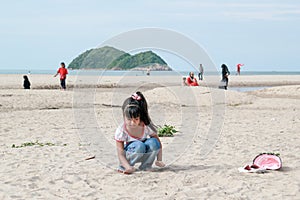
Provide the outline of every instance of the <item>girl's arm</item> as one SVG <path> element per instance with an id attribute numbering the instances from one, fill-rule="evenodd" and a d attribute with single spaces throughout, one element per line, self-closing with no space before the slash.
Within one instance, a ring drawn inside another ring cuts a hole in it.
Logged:
<path id="1" fill-rule="evenodd" d="M 124 148 L 124 143 L 122 142 L 116 141 L 117 152 L 118 158 L 121 164 L 125 169 L 125 172 L 128 173 L 133 173 L 135 170 L 135 168 L 129 164 L 126 158 Z"/>

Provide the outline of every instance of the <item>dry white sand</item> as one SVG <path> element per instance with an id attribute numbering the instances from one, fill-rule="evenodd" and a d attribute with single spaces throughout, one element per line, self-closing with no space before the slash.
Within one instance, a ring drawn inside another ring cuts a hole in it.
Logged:
<path id="1" fill-rule="evenodd" d="M 48 75 L 29 75 L 34 89 L 22 90 L 22 75 L 0 75 L 0 133 L 1 159 L 0 178 L 1 182 L 0 199 L 206 199 L 299 199 L 300 191 L 300 139 L 299 135 L 300 121 L 300 76 L 231 76 L 229 86 L 238 85 L 258 86 L 265 85 L 282 85 L 257 91 L 242 93 L 203 87 L 183 87 L 176 77 L 139 77 L 133 87 L 125 87 L 126 80 L 122 77 L 104 77 L 96 83 L 107 88 L 99 88 L 69 89 L 65 91 L 57 89 L 36 89 L 58 87 L 58 79 Z M 151 117 L 156 124 L 161 125 L 165 123 L 174 125 L 181 131 L 172 138 L 162 138 L 164 150 L 164 161 L 168 164 L 165 169 L 157 169 L 153 172 L 137 172 L 132 175 L 124 175 L 116 172 L 117 158 L 115 154 L 113 136 L 116 128 L 121 119 L 121 102 L 137 89 L 141 90 L 147 98 Z M 241 173 L 236 169 L 251 162 L 254 157 L 261 152 L 280 152 L 283 163 L 283 169 L 262 174 Z M 52 143 L 55 146 L 30 146 L 19 148 L 12 148 L 12 144 L 19 145 L 29 142 Z M 76 84 L 77 78 L 72 76 L 68 78 L 68 85 Z M 96 159 L 84 160 L 92 155 L 96 155 Z M 118 83 L 120 87 L 111 87 Z"/>

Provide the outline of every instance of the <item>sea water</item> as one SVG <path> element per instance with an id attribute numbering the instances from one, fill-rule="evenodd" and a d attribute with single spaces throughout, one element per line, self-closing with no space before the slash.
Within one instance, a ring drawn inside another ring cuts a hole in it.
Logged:
<path id="1" fill-rule="evenodd" d="M 139 71 L 131 70 L 127 71 L 105 70 L 68 70 L 70 76 L 71 75 L 75 75 L 82 74 L 86 75 L 105 76 L 122 76 L 126 75 L 131 76 L 146 76 L 146 71 Z M 56 74 L 57 69 L 53 70 L 26 70 L 23 69 L 19 70 L 0 70 L 0 74 L 52 74 Z M 244 71 L 241 76 L 246 75 L 296 75 L 300 75 L 300 71 L 248 71 Z M 150 74 L 152 76 L 186 76 L 190 73 L 187 71 L 151 71 Z M 205 71 L 204 76 L 216 75 L 220 75 L 220 73 L 218 72 L 206 72 Z M 195 72 L 195 75 L 197 75 L 197 72 Z"/>
<path id="2" fill-rule="evenodd" d="M 260 90 L 271 87 L 269 86 L 261 86 L 257 87 L 228 87 L 228 90 L 232 90 L 240 92 L 247 92 Z"/>

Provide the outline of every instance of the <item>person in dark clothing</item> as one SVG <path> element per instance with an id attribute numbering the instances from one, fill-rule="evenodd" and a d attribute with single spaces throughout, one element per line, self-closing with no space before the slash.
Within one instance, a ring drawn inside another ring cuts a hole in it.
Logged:
<path id="1" fill-rule="evenodd" d="M 227 90 L 228 82 L 229 81 L 228 77 L 230 74 L 230 73 L 227 66 L 224 64 L 221 65 L 222 71 L 222 82 L 226 83 L 224 85 L 224 89 Z"/>
<path id="2" fill-rule="evenodd" d="M 30 89 L 30 85 L 31 85 L 29 80 L 27 76 L 25 75 L 22 77 L 24 78 L 24 82 L 23 85 L 24 89 Z"/>

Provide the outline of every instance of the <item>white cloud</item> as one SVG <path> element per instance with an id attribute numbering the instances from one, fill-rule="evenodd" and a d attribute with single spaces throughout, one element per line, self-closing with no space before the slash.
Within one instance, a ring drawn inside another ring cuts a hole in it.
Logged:
<path id="1" fill-rule="evenodd" d="M 218 20 L 256 20 L 260 19 L 267 20 L 300 20 L 300 4 L 294 3 L 284 2 L 274 3 L 270 1 L 255 2 L 251 1 L 216 1 L 206 2 L 200 1 L 190 0 L 188 1 L 183 1 L 153 2 L 148 6 L 157 7 L 159 4 L 162 8 L 160 9 L 165 9 L 164 16 L 169 16 L 178 17 L 178 20 L 200 18 L 197 20 L 201 20 L 201 17 L 211 21 Z"/>
<path id="2" fill-rule="evenodd" d="M 279 4 L 274 4 L 254 3 L 246 4 L 240 3 L 236 3 L 234 4 L 230 4 L 228 5 L 231 9 L 228 11 L 223 12 L 224 16 L 231 18 L 242 20 L 270 20 L 274 21 L 293 20 L 299 20 L 300 18 L 300 5 L 289 4 L 285 3 Z"/>

